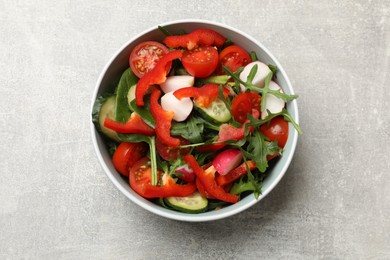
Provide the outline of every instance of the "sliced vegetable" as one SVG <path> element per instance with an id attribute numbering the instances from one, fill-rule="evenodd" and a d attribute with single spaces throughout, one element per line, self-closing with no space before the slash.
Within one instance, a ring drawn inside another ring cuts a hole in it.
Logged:
<path id="1" fill-rule="evenodd" d="M 114 167 L 123 175 L 128 177 L 130 168 L 139 160 L 144 157 L 145 157 L 148 151 L 148 145 L 143 142 L 136 143 L 122 142 L 118 146 L 113 155 L 112 159 Z"/>
<path id="2" fill-rule="evenodd" d="M 260 88 L 264 87 L 265 81 L 266 78 L 271 71 L 267 65 L 261 62 L 257 61 L 253 62 L 252 62 L 245 66 L 244 70 L 240 73 L 240 79 L 245 82 L 247 81 L 248 76 L 250 73 L 252 68 L 256 65 L 258 66 L 257 71 L 252 81 L 252 85 L 256 86 Z M 247 89 L 246 88 L 242 83 L 240 86 L 242 92 L 243 92 Z"/>
<path id="3" fill-rule="evenodd" d="M 202 78 L 210 76 L 214 72 L 218 65 L 218 53 L 216 49 L 210 46 L 201 46 L 194 49 L 185 51 L 184 52 L 181 60 L 184 67 L 189 74 L 195 77 Z"/>
<path id="4" fill-rule="evenodd" d="M 198 192 L 194 192 L 191 196 L 183 197 L 168 197 L 164 199 L 167 205 L 179 211 L 187 213 L 200 213 L 206 211 L 208 204 L 208 200 Z"/>
<path id="5" fill-rule="evenodd" d="M 175 175 L 180 179 L 187 182 L 194 182 L 195 180 L 195 175 L 192 169 L 190 168 L 189 168 L 188 164 L 184 164 L 184 165 L 178 167 L 175 171 Z"/>
<path id="6" fill-rule="evenodd" d="M 203 86 L 198 88 L 199 87 L 188 87 L 177 90 L 173 93 L 175 97 L 179 99 L 191 97 L 194 98 L 195 104 L 199 107 L 206 107 L 210 106 L 211 103 L 219 97 L 219 85 L 217 84 L 207 84 Z M 230 94 L 230 90 L 228 88 L 224 87 L 223 89 L 223 93 L 225 97 L 229 95 Z"/>
<path id="7" fill-rule="evenodd" d="M 142 78 L 143 76 L 154 68 L 159 60 L 165 54 L 169 52 L 168 48 L 162 44 L 158 42 L 154 41 L 147 41 L 141 43 L 134 47 L 131 53 L 129 58 L 129 62 L 131 69 L 136 75 L 138 78 Z M 169 62 L 165 68 L 167 73 L 168 73 L 171 67 Z"/>
<path id="8" fill-rule="evenodd" d="M 171 36 L 167 36 L 163 41 L 168 47 L 173 48 L 177 48 L 182 47 L 191 50 L 200 45 L 213 46 L 221 47 L 225 43 L 226 38 L 217 32 L 212 30 L 206 29 L 199 29 L 193 31 L 190 33 L 185 35 Z"/>
<path id="9" fill-rule="evenodd" d="M 104 123 L 107 118 L 115 118 L 115 112 L 116 96 L 114 95 L 106 98 L 102 96 L 97 99 L 94 106 L 93 121 L 98 130 L 104 134 L 106 136 L 115 141 L 120 142 L 120 138 L 118 136 L 117 132 L 104 126 Z"/>
<path id="10" fill-rule="evenodd" d="M 221 175 L 225 175 L 227 174 L 241 163 L 243 157 L 241 151 L 237 149 L 227 149 L 220 153 L 213 159 L 212 163 L 217 172 Z"/>
<path id="11" fill-rule="evenodd" d="M 265 107 L 264 111 L 261 111 L 261 118 L 264 119 L 268 116 L 268 111 L 274 114 L 277 113 L 281 112 L 285 106 L 285 103 L 283 99 L 275 97 L 273 94 L 266 94 L 267 96 L 265 103 Z M 283 93 L 283 91 L 279 85 L 273 81 L 272 80 L 269 84 L 269 89 L 271 90 L 275 90 L 280 92 Z"/>
<path id="12" fill-rule="evenodd" d="M 218 123 L 223 123 L 228 122 L 231 118 L 231 114 L 225 103 L 220 99 L 216 98 L 209 106 L 205 107 L 195 105 L 195 107 L 206 119 L 206 120 Z M 195 101 L 196 102 L 195 104 L 199 103 Z"/>
<path id="13" fill-rule="evenodd" d="M 152 177 L 151 168 L 149 164 L 148 165 L 149 159 L 145 157 L 137 161 L 130 170 L 129 180 L 131 188 L 137 193 L 141 196 L 145 198 L 154 198 L 177 197 L 183 197 L 192 195 L 196 190 L 196 185 L 193 183 L 181 184 L 177 184 L 174 180 L 169 174 L 159 171 L 157 175 L 162 176 L 161 181 L 161 186 L 152 186 L 151 181 Z"/>
<path id="14" fill-rule="evenodd" d="M 193 103 L 191 99 L 189 98 L 183 98 L 180 100 L 176 98 L 173 94 L 174 93 L 173 91 L 167 93 L 162 96 L 161 100 L 161 104 L 162 108 L 166 111 L 171 111 L 174 113 L 173 120 L 180 122 L 186 120 L 189 115 L 191 114 L 193 107 Z"/>
<path id="15" fill-rule="evenodd" d="M 154 118 L 156 123 L 155 130 L 158 138 L 165 144 L 171 147 L 176 147 L 180 144 L 180 140 L 171 136 L 170 131 L 174 114 L 174 112 L 168 111 L 163 110 L 158 101 L 161 95 L 161 91 L 157 89 L 154 89 L 151 94 L 150 105 L 151 112 Z"/>
<path id="16" fill-rule="evenodd" d="M 245 175 L 248 173 L 248 169 L 251 171 L 256 169 L 256 165 L 254 162 L 250 161 L 246 161 L 236 168 L 232 170 L 225 175 L 220 175 L 216 177 L 217 184 L 221 186 L 224 186 L 233 182 L 240 178 L 240 177 Z"/>
<path id="17" fill-rule="evenodd" d="M 162 142 L 161 138 L 156 138 L 156 148 L 158 153 L 161 157 L 162 158 L 167 161 L 172 161 L 177 160 L 180 155 L 185 155 L 189 153 L 191 148 L 187 148 L 171 147 Z M 176 137 L 174 138 L 176 138 L 180 141 L 179 145 L 186 145 L 190 144 L 190 142 L 180 136 Z"/>
<path id="18" fill-rule="evenodd" d="M 171 76 L 167 77 L 165 82 L 161 84 L 160 85 L 161 90 L 165 93 L 175 91 L 181 88 L 193 86 L 194 84 L 194 77 L 189 75 L 183 75 L 179 76 Z"/>
<path id="19" fill-rule="evenodd" d="M 222 50 L 219 56 L 221 66 L 226 66 L 230 71 L 235 72 L 241 67 L 245 66 L 251 62 L 251 58 L 249 54 L 243 49 L 240 47 L 236 45 L 231 45 Z"/>
<path id="20" fill-rule="evenodd" d="M 140 134 L 148 136 L 152 136 L 155 134 L 155 130 L 145 123 L 142 119 L 137 113 L 133 112 L 130 117 L 126 123 L 121 123 L 113 120 L 107 117 L 104 122 L 104 127 L 115 131 L 119 133 L 132 134 Z"/>
<path id="21" fill-rule="evenodd" d="M 261 97 L 258 93 L 257 93 L 253 91 L 251 92 L 245 92 L 241 93 L 234 97 L 231 107 L 232 111 L 233 118 L 238 122 L 242 124 L 243 123 L 247 120 L 247 118 L 248 114 L 252 114 L 254 109 L 255 110 L 260 111 Z"/>
<path id="22" fill-rule="evenodd" d="M 236 203 L 238 200 L 238 196 L 228 193 L 221 187 L 216 183 L 215 178 L 215 174 L 216 170 L 215 170 L 214 166 L 210 166 L 208 169 L 204 170 L 199 165 L 193 155 L 187 155 L 183 157 L 184 161 L 193 169 L 196 176 L 200 181 L 203 185 L 205 189 L 209 194 L 218 199 L 227 202 L 232 203 Z"/>
<path id="23" fill-rule="evenodd" d="M 167 73 L 166 66 L 173 60 L 180 58 L 183 54 L 178 50 L 169 52 L 160 58 L 155 66 L 152 70 L 147 73 L 138 81 L 136 89 L 136 102 L 137 106 L 144 106 L 144 102 L 143 98 L 146 93 L 151 85 L 158 84 L 165 82 Z"/>

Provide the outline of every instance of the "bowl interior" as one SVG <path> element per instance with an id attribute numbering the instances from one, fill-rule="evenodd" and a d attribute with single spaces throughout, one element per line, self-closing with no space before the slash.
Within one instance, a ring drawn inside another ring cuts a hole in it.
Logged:
<path id="1" fill-rule="evenodd" d="M 99 160 L 103 168 L 110 179 L 119 190 L 132 201 L 142 207 L 158 215 L 172 219 L 186 221 L 209 221 L 224 218 L 240 212 L 255 204 L 267 195 L 281 179 L 286 171 L 291 161 L 296 146 L 298 134 L 290 123 L 289 136 L 283 156 L 272 167 L 263 183 L 262 193 L 258 199 L 251 195 L 246 197 L 239 202 L 235 204 L 216 211 L 209 212 L 198 214 L 187 214 L 169 210 L 153 203 L 137 195 L 129 186 L 128 182 L 119 175 L 112 164 L 111 159 L 106 147 L 102 139 L 91 122 L 92 137 L 95 150 Z M 177 33 L 182 30 L 189 32 L 195 29 L 203 28 L 216 30 L 217 31 L 235 43 L 248 51 L 255 51 L 259 60 L 267 64 L 272 64 L 278 66 L 277 78 L 277 82 L 287 94 L 294 94 L 293 89 L 285 72 L 282 67 L 276 59 L 265 47 L 250 36 L 238 30 L 231 27 L 213 22 L 197 20 L 183 20 L 160 25 L 168 29 L 171 33 Z M 122 73 L 128 66 L 128 58 L 131 51 L 138 43 L 149 40 L 153 40 L 162 41 L 165 36 L 156 26 L 138 35 L 124 45 L 112 58 L 108 63 L 102 72 L 98 80 L 92 100 L 92 104 L 100 94 L 113 91 Z M 298 122 L 298 112 L 296 100 L 287 103 L 287 109 L 296 122 Z"/>

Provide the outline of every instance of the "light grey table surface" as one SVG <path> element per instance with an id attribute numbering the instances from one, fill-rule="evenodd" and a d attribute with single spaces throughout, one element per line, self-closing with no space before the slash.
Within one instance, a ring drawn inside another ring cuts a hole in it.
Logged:
<path id="1" fill-rule="evenodd" d="M 68 1 L 5 1 L 0 2 L 0 259 L 390 259 L 390 106 L 390 1 L 385 1 L 215 1 Z M 187 18 L 209 19 L 236 27 L 251 35 L 270 49 L 283 65 L 299 97 L 300 124 L 305 134 L 300 137 L 293 161 L 282 181 L 266 198 L 248 210 L 225 220 L 205 223 L 187 223 L 168 220 L 148 212 L 131 202 L 115 188 L 103 171 L 94 153 L 90 133 L 90 113 L 92 92 L 99 74 L 112 55 L 129 39 L 146 29 L 164 22 Z"/>

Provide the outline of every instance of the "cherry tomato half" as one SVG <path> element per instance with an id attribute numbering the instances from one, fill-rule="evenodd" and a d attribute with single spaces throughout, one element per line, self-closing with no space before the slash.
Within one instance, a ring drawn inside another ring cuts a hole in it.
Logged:
<path id="1" fill-rule="evenodd" d="M 190 152 L 190 148 L 174 148 L 169 146 L 165 144 L 157 137 L 156 140 L 156 149 L 158 153 L 163 159 L 168 161 L 173 160 L 177 160 L 180 154 L 181 155 L 185 155 L 189 153 Z M 180 140 L 180 144 L 178 145 L 186 145 L 190 144 L 190 142 L 180 136 L 176 137 Z"/>
<path id="2" fill-rule="evenodd" d="M 275 140 L 279 141 L 278 142 L 278 146 L 282 148 L 284 147 L 287 141 L 288 137 L 288 122 L 282 117 L 279 116 L 272 119 L 269 124 L 265 124 L 260 127 L 260 131 L 267 137 L 269 138 L 271 142 Z"/>
<path id="3" fill-rule="evenodd" d="M 148 72 L 154 68 L 158 60 L 165 54 L 169 52 L 168 48 L 162 44 L 158 42 L 152 41 L 147 41 L 139 44 L 133 49 L 130 55 L 129 60 L 130 67 L 137 77 L 141 78 Z M 172 63 L 167 64 L 167 73 L 169 72 Z"/>
<path id="4" fill-rule="evenodd" d="M 234 72 L 238 70 L 239 68 L 244 66 L 250 63 L 251 59 L 249 55 L 245 50 L 240 47 L 235 45 L 231 45 L 222 50 L 219 56 L 219 58 L 221 66 L 226 66 L 230 71 Z"/>
<path id="5" fill-rule="evenodd" d="M 147 144 L 142 142 L 141 143 L 137 143 L 121 142 L 115 151 L 112 159 L 114 166 L 118 171 L 120 173 L 125 176 L 129 176 L 129 170 L 137 161 L 145 156 L 146 156 L 148 150 L 148 146 Z"/>
<path id="6" fill-rule="evenodd" d="M 203 78 L 208 76 L 212 74 L 218 65 L 218 54 L 217 50 L 213 47 L 209 46 L 201 46 L 191 50 L 187 50 L 183 52 L 182 60 L 181 60 L 184 67 L 188 73 L 195 77 Z"/>
<path id="7" fill-rule="evenodd" d="M 235 120 L 241 123 L 244 123 L 247 119 L 247 113 L 252 114 L 252 110 L 254 109 L 260 111 L 261 96 L 258 93 L 254 92 L 246 92 L 238 94 L 233 100 L 232 103 L 232 115 Z"/>

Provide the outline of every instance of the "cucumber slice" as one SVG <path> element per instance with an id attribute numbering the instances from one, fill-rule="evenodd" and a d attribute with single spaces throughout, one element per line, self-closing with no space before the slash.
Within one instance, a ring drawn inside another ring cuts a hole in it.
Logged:
<path id="1" fill-rule="evenodd" d="M 199 213 L 204 212 L 207 208 L 208 204 L 208 200 L 204 197 L 198 192 L 196 192 L 190 196 L 186 197 L 168 197 L 164 199 L 167 205 L 168 205 L 174 209 L 182 212 L 189 213 Z"/>
<path id="2" fill-rule="evenodd" d="M 131 86 L 128 92 L 127 97 L 128 104 L 130 104 L 131 101 L 135 100 L 136 84 L 132 86 Z M 131 107 L 129 105 L 129 109 L 132 111 L 133 111 Z"/>
<path id="3" fill-rule="evenodd" d="M 120 142 L 120 139 L 115 131 L 104 127 L 104 122 L 107 117 L 111 118 L 115 118 L 116 98 L 115 94 L 114 95 L 107 98 L 102 102 L 98 115 L 98 126 L 100 127 L 97 129 L 111 139 Z"/>
<path id="4" fill-rule="evenodd" d="M 206 108 L 198 107 L 195 102 L 195 107 L 205 118 L 207 120 L 219 123 L 223 123 L 228 122 L 231 118 L 231 114 L 230 112 L 223 101 L 219 98 L 218 98 L 214 101 L 213 101 L 209 107 Z"/>

